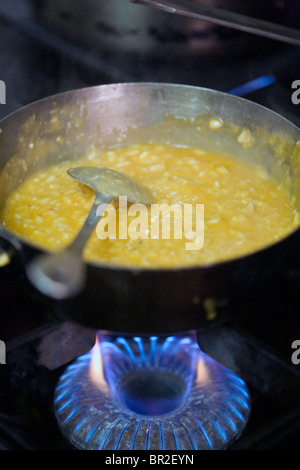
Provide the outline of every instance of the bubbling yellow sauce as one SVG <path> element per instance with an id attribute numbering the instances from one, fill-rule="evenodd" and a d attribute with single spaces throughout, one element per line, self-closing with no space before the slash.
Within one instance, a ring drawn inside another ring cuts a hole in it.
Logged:
<path id="1" fill-rule="evenodd" d="M 201 249 L 186 249 L 187 240 L 184 235 L 179 239 L 151 238 L 151 215 L 143 237 L 119 239 L 99 239 L 96 229 L 84 250 L 83 256 L 87 261 L 118 266 L 148 268 L 169 268 L 210 264 L 238 257 L 255 251 L 274 243 L 288 234 L 299 224 L 299 215 L 293 206 L 288 192 L 276 182 L 262 169 L 229 157 L 195 148 L 182 148 L 159 144 L 138 143 L 130 146 L 106 151 L 95 151 L 75 162 L 64 162 L 38 172 L 26 180 L 7 200 L 1 219 L 6 227 L 26 240 L 51 251 L 56 251 L 69 245 L 82 226 L 93 203 L 94 191 L 70 177 L 66 171 L 69 167 L 82 166 L 102 166 L 117 170 L 140 183 L 150 190 L 156 203 L 177 204 L 204 205 L 204 243 Z M 128 224 L 133 220 L 129 216 Z M 115 202 L 117 215 L 118 208 Z"/>

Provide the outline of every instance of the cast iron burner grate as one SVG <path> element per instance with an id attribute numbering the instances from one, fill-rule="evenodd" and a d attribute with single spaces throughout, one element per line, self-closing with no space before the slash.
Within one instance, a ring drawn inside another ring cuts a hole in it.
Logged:
<path id="1" fill-rule="evenodd" d="M 56 388 L 54 401 L 56 417 L 62 433 L 75 448 L 91 450 L 184 450 L 225 449 L 242 434 L 250 413 L 249 395 L 244 381 L 231 371 L 212 359 L 201 351 L 194 336 L 135 338 L 111 337 L 98 333 L 98 341 L 93 349 L 79 358 L 67 368 L 60 378 Z"/>

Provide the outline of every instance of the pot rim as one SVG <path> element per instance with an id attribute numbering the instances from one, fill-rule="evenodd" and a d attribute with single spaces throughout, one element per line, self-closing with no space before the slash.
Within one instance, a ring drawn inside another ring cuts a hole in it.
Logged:
<path id="1" fill-rule="evenodd" d="M 243 97 L 235 96 L 225 92 L 204 87 L 184 84 L 163 82 L 126 82 L 105 84 L 88 87 L 79 88 L 65 91 L 39 99 L 17 109 L 0 120 L 0 132 L 2 132 L 1 125 L 8 120 L 12 119 L 21 113 L 28 111 L 35 106 L 53 102 L 57 99 L 61 99 L 80 94 L 92 93 L 97 90 L 106 88 L 149 87 L 160 87 L 186 89 L 205 92 L 221 96 L 225 99 L 243 103 L 249 104 L 255 108 L 260 109 L 275 117 L 285 123 L 299 133 L 300 139 L 300 128 L 286 118 L 274 111 L 260 104 L 255 103 Z M 100 262 L 84 261 L 86 265 L 95 268 L 108 269 L 114 271 L 125 271 L 133 274 L 165 272 L 171 272 L 201 270 L 206 271 L 213 268 L 225 266 L 239 261 L 248 260 L 255 256 L 272 249 L 287 241 L 300 231 L 300 227 L 296 227 L 290 232 L 279 240 L 262 247 L 252 252 L 232 258 L 211 263 L 174 267 L 156 267 L 152 268 L 146 267 L 135 267 L 118 265 L 106 264 Z M 43 248 L 31 242 L 16 234 L 7 228 L 0 221 L 0 240 L 2 235 L 6 242 L 10 243 L 19 251 L 27 247 L 44 253 L 50 253 L 51 251 Z"/>

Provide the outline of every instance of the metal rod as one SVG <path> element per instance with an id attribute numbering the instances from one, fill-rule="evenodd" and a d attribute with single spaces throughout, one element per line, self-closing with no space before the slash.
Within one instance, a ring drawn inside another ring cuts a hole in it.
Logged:
<path id="1" fill-rule="evenodd" d="M 244 15 L 229 11 L 198 4 L 189 0 L 174 0 L 170 1 L 162 0 L 125 0 L 126 2 L 149 6 L 171 13 L 205 21 L 211 22 L 218 25 L 228 27 L 249 33 L 284 42 L 293 45 L 300 46 L 300 31 L 295 29 L 270 22 L 250 17 Z"/>

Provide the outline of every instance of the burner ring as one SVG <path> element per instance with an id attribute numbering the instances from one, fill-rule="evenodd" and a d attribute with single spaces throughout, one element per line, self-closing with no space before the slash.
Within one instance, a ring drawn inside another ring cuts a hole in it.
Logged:
<path id="1" fill-rule="evenodd" d="M 197 347 L 197 362 L 198 374 L 194 374 L 189 387 L 184 387 L 183 382 L 186 378 L 186 369 L 181 360 L 173 358 L 175 340 L 166 346 L 166 341 L 161 345 L 156 344 L 156 349 L 160 349 L 160 360 L 155 366 L 146 353 L 140 365 L 141 353 L 128 354 L 124 361 L 116 361 L 115 365 L 114 390 L 104 381 L 97 383 L 90 376 L 90 367 L 92 351 L 80 357 L 65 370 L 56 387 L 54 405 L 57 420 L 62 433 L 75 448 L 90 450 L 206 450 L 225 449 L 237 439 L 244 429 L 250 413 L 249 396 L 245 383 L 235 374 L 206 355 Z M 152 412 L 150 407 L 143 409 L 143 396 L 153 381 L 154 375 L 157 379 L 153 387 L 156 400 L 161 398 L 161 390 L 167 389 L 171 399 L 165 408 L 164 399 L 158 406 L 158 412 Z M 167 355 L 169 370 L 161 364 Z M 123 339 L 126 344 L 127 350 L 134 351 L 130 343 Z M 133 396 L 142 398 L 138 401 L 127 399 Z M 160 389 L 161 378 L 166 380 Z M 140 340 L 139 347 L 148 340 Z M 114 344 L 115 351 L 121 346 Z M 200 369 L 205 372 L 199 374 Z"/>

